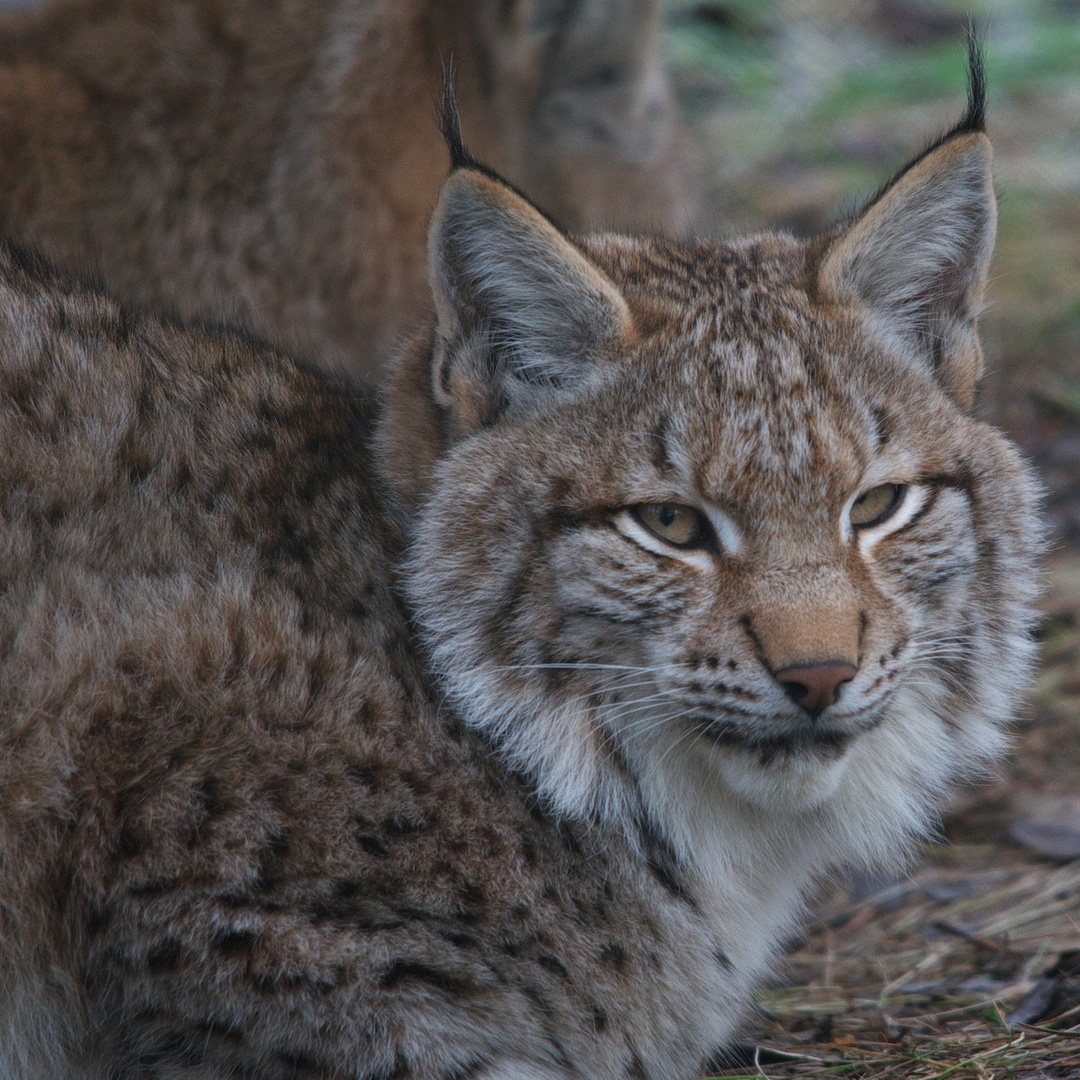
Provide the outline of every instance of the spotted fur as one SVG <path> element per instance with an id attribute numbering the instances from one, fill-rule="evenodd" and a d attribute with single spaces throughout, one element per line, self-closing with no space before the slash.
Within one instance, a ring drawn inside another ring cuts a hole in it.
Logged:
<path id="1" fill-rule="evenodd" d="M 1038 529 L 1033 478 L 1012 446 L 970 410 L 979 361 L 975 329 L 994 226 L 988 142 L 976 123 L 957 128 L 851 221 L 806 245 L 781 235 L 683 245 L 604 234 L 571 241 L 496 176 L 462 161 L 444 186 L 429 240 L 435 319 L 403 354 L 379 420 L 373 405 L 247 339 L 132 317 L 94 291 L 70 285 L 10 248 L 0 262 L 0 1075 L 15 1078 L 352 1078 L 356 1080 L 655 1080 L 696 1075 L 730 1037 L 813 879 L 842 864 L 894 862 L 932 826 L 950 786 L 992 761 L 1028 666 Z M 841 660 L 856 670 L 835 701 L 813 714 L 791 698 L 781 672 Z M 635 508 L 656 503 L 693 507 L 707 527 L 688 548 L 669 545 Z M 888 483 L 907 487 L 892 518 L 857 530 L 849 512 L 859 494 Z"/>

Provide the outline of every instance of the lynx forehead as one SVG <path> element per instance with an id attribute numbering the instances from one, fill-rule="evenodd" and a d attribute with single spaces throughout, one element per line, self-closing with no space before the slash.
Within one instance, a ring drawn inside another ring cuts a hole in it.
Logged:
<path id="1" fill-rule="evenodd" d="M 977 62 L 967 116 L 852 219 L 806 245 L 782 236 L 683 245 L 611 235 L 571 240 L 502 180 L 467 157 L 447 112 L 455 168 L 443 187 L 428 241 L 434 317 L 403 354 L 381 409 L 250 340 L 135 317 L 0 246 L 0 1073 L 7 1079 L 646 1080 L 697 1076 L 734 1033 L 752 988 L 798 915 L 805 886 L 837 864 L 896 860 L 933 821 L 950 786 L 990 760 L 1030 661 L 1028 634 L 1038 532 L 1031 475 L 1009 443 L 970 412 L 981 361 L 975 330 L 994 232 L 994 206 Z"/>

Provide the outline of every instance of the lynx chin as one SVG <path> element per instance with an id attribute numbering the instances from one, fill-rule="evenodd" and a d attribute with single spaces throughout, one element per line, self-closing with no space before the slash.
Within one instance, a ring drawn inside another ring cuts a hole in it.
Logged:
<path id="1" fill-rule="evenodd" d="M 839 865 L 895 863 L 932 826 L 952 785 L 992 762 L 1028 671 L 1039 530 L 1034 479 L 1010 443 L 971 412 L 982 361 L 976 328 L 996 226 L 981 68 L 974 48 L 967 114 L 854 216 L 807 243 L 779 234 L 684 244 L 620 235 L 568 236 L 463 149 L 452 107 L 444 119 L 454 161 L 429 229 L 432 317 L 403 352 L 381 403 L 240 335 L 137 317 L 11 247 L 0 248 L 0 1066 L 5 1080 L 574 1080 L 679 1080 L 697 1075 L 734 1035 L 751 991 L 798 917 L 805 887 Z"/>

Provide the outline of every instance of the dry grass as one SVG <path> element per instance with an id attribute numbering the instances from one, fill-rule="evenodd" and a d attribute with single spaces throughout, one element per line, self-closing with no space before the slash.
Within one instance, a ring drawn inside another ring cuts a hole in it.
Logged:
<path id="1" fill-rule="evenodd" d="M 881 1080 L 929 1080 L 933 1078 L 1080 1077 L 1080 863 L 1054 867 L 987 845 L 960 845 L 928 850 L 923 866 L 908 880 L 891 885 L 858 904 L 839 893 L 825 901 L 803 944 L 788 957 L 781 983 L 761 992 L 753 1047 L 744 1048 L 741 1062 L 717 1075 L 783 1077 L 838 1074 Z"/>

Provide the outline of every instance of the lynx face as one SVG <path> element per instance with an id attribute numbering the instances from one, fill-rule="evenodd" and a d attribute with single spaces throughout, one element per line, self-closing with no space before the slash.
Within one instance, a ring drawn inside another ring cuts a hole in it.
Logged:
<path id="1" fill-rule="evenodd" d="M 452 701 L 561 810 L 589 819 L 660 822 L 680 856 L 693 865 L 711 844 L 722 863 L 737 820 L 772 816 L 797 849 L 810 819 L 827 828 L 830 859 L 869 858 L 924 827 L 950 781 L 991 758 L 1002 746 L 1000 727 L 1028 666 L 1027 622 L 1033 486 L 1008 441 L 969 413 L 981 359 L 974 330 L 994 228 L 988 142 L 963 124 L 901 176 L 854 221 L 808 245 L 775 234 L 734 243 L 683 245 L 605 235 L 570 243 L 497 180 L 465 165 L 448 183 L 433 229 L 433 273 L 440 316 L 433 398 L 450 449 L 435 470 L 410 569 L 410 591 Z"/>

